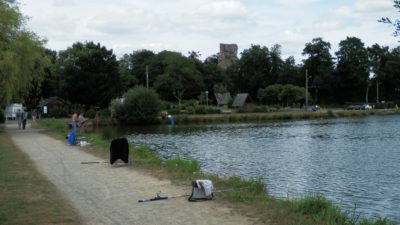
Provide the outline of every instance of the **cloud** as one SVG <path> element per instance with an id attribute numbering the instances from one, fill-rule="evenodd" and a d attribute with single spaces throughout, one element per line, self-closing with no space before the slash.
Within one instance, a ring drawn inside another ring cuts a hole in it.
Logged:
<path id="1" fill-rule="evenodd" d="M 53 0 L 53 4 L 55 7 L 59 7 L 74 6 L 76 5 L 74 0 Z"/>
<path id="2" fill-rule="evenodd" d="M 388 15 L 392 15 L 395 11 L 393 7 L 393 0 L 354 0 L 353 4 L 349 4 L 343 5 L 335 9 L 333 12 L 334 15 L 344 18 L 362 18 L 367 19 L 372 17 L 370 16 L 378 16 L 382 17 Z"/>
<path id="3" fill-rule="evenodd" d="M 320 1 L 318 0 L 287 0 L 273 0 L 273 2 L 277 4 L 286 6 L 291 7 L 296 7 L 306 5 Z"/>
<path id="4" fill-rule="evenodd" d="M 241 2 L 237 1 L 219 1 L 215 2 L 210 2 L 207 4 L 200 6 L 198 13 L 202 14 L 202 15 L 218 17 L 241 17 L 245 16 L 248 12 L 248 10 Z"/>

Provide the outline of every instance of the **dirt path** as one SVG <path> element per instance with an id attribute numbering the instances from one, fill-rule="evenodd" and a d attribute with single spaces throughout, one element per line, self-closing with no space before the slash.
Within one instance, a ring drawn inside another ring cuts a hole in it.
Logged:
<path id="1" fill-rule="evenodd" d="M 237 225 L 256 224 L 249 217 L 237 215 L 229 208 L 220 205 L 215 201 L 189 203 L 186 198 L 181 198 L 145 203 L 137 203 L 139 199 L 151 197 L 156 193 L 162 191 L 163 195 L 171 196 L 191 193 L 190 191 L 173 185 L 168 181 L 162 181 L 156 178 L 138 172 L 133 169 L 122 166 L 118 167 L 107 164 L 80 164 L 84 161 L 104 161 L 104 160 L 79 150 L 79 147 L 70 146 L 65 142 L 53 139 L 29 127 L 25 130 L 18 130 L 16 124 L 7 124 L 7 131 L 17 146 L 28 155 L 35 164 L 40 172 L 48 178 L 77 210 L 82 218 L 84 224 L 97 225 L 105 224 L 109 225 L 126 224 L 154 225 L 158 224 L 189 225 L 201 224 L 208 225 Z"/>

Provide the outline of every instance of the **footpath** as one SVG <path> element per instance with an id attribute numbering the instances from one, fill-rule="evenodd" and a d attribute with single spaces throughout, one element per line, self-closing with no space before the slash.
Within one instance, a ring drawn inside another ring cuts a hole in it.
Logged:
<path id="1" fill-rule="evenodd" d="M 138 203 L 139 199 L 149 198 L 161 191 L 161 195 L 170 196 L 190 194 L 191 190 L 171 184 L 168 180 L 160 180 L 147 174 L 136 171 L 134 165 L 126 166 L 112 166 L 108 164 L 81 164 L 81 162 L 103 161 L 105 160 L 82 151 L 77 146 L 69 146 L 66 142 L 54 139 L 29 126 L 24 130 L 19 130 L 16 124 L 7 124 L 6 129 L 15 144 L 30 157 L 40 172 L 47 177 L 78 212 L 84 225 L 125 225 L 129 224 L 146 225 L 237 225 L 257 224 L 254 219 L 245 216 L 239 215 L 232 209 L 224 205 L 218 204 L 217 200 L 191 203 L 185 198 L 177 198 L 161 201 Z"/>

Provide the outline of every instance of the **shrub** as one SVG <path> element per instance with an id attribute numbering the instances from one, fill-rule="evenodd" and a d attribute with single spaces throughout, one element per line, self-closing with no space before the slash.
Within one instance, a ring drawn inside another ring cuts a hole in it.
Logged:
<path id="1" fill-rule="evenodd" d="M 97 114 L 100 118 L 107 118 L 111 117 L 111 110 L 109 109 L 104 109 L 100 110 Z"/>
<path id="2" fill-rule="evenodd" d="M 85 114 L 85 116 L 91 119 L 95 118 L 96 114 L 96 111 L 95 110 L 91 108 L 92 109 L 87 110 Z"/>
<path id="3" fill-rule="evenodd" d="M 160 108 L 159 97 L 157 93 L 152 89 L 148 89 L 144 87 L 135 87 L 124 94 L 123 101 L 113 101 L 111 106 L 112 108 L 112 116 L 120 123 L 129 125 L 138 124 L 147 124 L 156 122 L 158 117 Z"/>
<path id="4" fill-rule="evenodd" d="M 49 115 L 56 118 L 63 118 L 68 117 L 69 113 L 69 109 L 68 111 L 67 107 L 54 107 L 49 110 Z"/>

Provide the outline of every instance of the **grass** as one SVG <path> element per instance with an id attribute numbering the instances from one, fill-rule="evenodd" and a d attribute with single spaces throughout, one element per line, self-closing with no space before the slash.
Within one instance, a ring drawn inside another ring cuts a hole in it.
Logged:
<path id="1" fill-rule="evenodd" d="M 389 110 L 330 110 L 314 112 L 292 111 L 294 112 L 280 112 L 258 113 L 244 113 L 222 114 L 193 115 L 175 115 L 174 117 L 175 123 L 179 124 L 190 123 L 221 123 L 244 122 L 259 122 L 266 121 L 289 120 L 316 119 L 344 117 L 366 116 L 371 115 L 379 115 L 396 114 L 400 113 L 400 111 L 395 109 Z"/>
<path id="2" fill-rule="evenodd" d="M 4 131 L 4 127 L 0 124 L 0 204 L 0 224 L 4 225 L 21 224 L 45 225 L 50 224 L 80 224 L 79 218 L 71 206 L 67 204 L 56 190 L 54 186 L 45 179 L 36 169 L 33 164 L 25 154 L 19 151 L 17 147 L 12 142 L 8 135 Z"/>
<path id="3" fill-rule="evenodd" d="M 360 219 L 355 210 L 350 212 L 343 211 L 330 201 L 323 197 L 318 195 L 305 197 L 300 199 L 287 199 L 285 200 L 273 198 L 267 194 L 267 186 L 260 180 L 248 180 L 238 177 L 221 178 L 212 174 L 203 173 L 198 162 L 191 160 L 184 160 L 179 157 L 167 160 L 164 160 L 159 157 L 149 148 L 145 146 L 141 146 L 137 147 L 130 145 L 130 159 L 136 169 L 145 171 L 163 179 L 169 179 L 175 183 L 189 185 L 193 179 L 208 179 L 212 180 L 216 189 L 215 197 L 222 203 L 231 205 L 245 215 L 256 218 L 263 224 L 292 225 L 311 224 L 320 225 L 395 225 L 390 221 L 383 219 L 374 220 Z M 91 146 L 85 149 L 106 158 L 108 154 L 108 149 L 110 144 L 110 140 L 105 140 L 94 134 L 88 133 L 84 135 L 91 139 Z M 39 122 L 43 125 L 56 128 L 61 126 L 62 120 L 46 120 Z M 65 133 L 66 126 L 63 132 L 57 131 L 60 135 Z"/>

